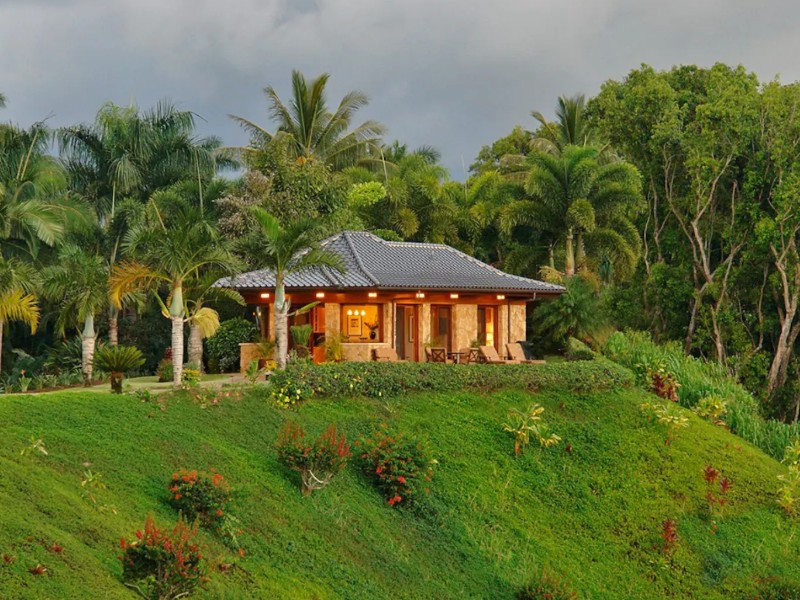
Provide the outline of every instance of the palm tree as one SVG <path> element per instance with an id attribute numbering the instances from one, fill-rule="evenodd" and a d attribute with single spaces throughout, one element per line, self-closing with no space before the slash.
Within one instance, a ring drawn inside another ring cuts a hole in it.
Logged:
<path id="1" fill-rule="evenodd" d="M 210 271 L 199 277 L 192 279 L 184 289 L 184 296 L 186 300 L 186 320 L 189 325 L 188 348 L 188 364 L 196 365 L 202 372 L 203 364 L 203 340 L 214 335 L 220 324 L 218 312 L 206 304 L 226 300 L 244 306 L 244 299 L 238 291 L 226 288 L 214 287 L 214 283 L 219 279 L 222 274 L 218 272 Z"/>
<path id="2" fill-rule="evenodd" d="M 231 115 L 251 136 L 251 146 L 243 150 L 256 151 L 275 141 L 282 141 L 288 145 L 291 156 L 301 163 L 312 160 L 320 161 L 337 170 L 354 164 L 366 154 L 379 148 L 379 137 L 385 133 L 385 127 L 376 121 L 367 121 L 351 130 L 351 124 L 356 111 L 368 104 L 368 97 L 359 91 L 348 92 L 333 113 L 328 109 L 325 89 L 330 76 L 323 74 L 309 82 L 301 72 L 294 70 L 292 74 L 292 100 L 289 107 L 282 101 L 273 87 L 269 86 L 264 89 L 269 105 L 270 115 L 277 125 L 275 134 L 245 118 Z"/>
<path id="3" fill-rule="evenodd" d="M 127 232 L 134 224 L 130 222 L 131 210 L 122 210 L 126 198 L 133 201 L 132 213 L 136 214 L 135 205 L 142 204 L 157 190 L 187 179 L 196 180 L 201 214 L 204 208 L 203 188 L 213 176 L 220 165 L 215 154 L 221 142 L 215 137 L 199 138 L 194 135 L 194 114 L 189 111 L 181 111 L 168 101 L 161 101 L 152 109 L 142 112 L 135 106 L 121 107 L 109 102 L 100 107 L 93 124 L 70 127 L 59 130 L 58 138 L 62 162 L 66 169 L 71 189 L 94 207 L 105 237 L 104 251 L 110 269 L 118 261 L 120 246 Z M 118 309 L 111 305 L 109 317 L 109 339 L 115 345 L 118 338 Z"/>
<path id="4" fill-rule="evenodd" d="M 39 310 L 37 298 L 34 292 L 38 279 L 35 269 L 29 264 L 14 258 L 4 259 L 0 255 L 0 370 L 2 366 L 2 347 L 4 328 L 5 323 L 11 321 L 20 321 L 28 325 L 32 333 L 35 333 L 39 320 Z"/>
<path id="5" fill-rule="evenodd" d="M 544 229 L 552 234 L 554 239 L 564 240 L 565 274 L 571 277 L 577 268 L 585 266 L 585 250 L 587 246 L 593 251 L 595 263 L 607 262 L 615 269 L 619 277 L 629 276 L 639 257 L 640 239 L 633 222 L 642 201 L 640 177 L 635 167 L 623 162 L 601 164 L 598 160 L 599 150 L 586 146 L 566 146 L 560 154 L 534 152 L 528 157 L 529 170 L 525 188 L 530 198 L 509 203 L 504 209 L 502 220 L 507 231 L 518 225 L 525 224 Z"/>
<path id="6" fill-rule="evenodd" d="M 566 279 L 566 292 L 555 300 L 543 302 L 536 310 L 534 314 L 534 320 L 541 332 L 553 340 L 564 341 L 571 336 L 584 340 L 593 336 L 605 325 L 605 318 L 597 295 L 590 284 L 579 276 Z"/>
<path id="7" fill-rule="evenodd" d="M 317 267 L 327 267 L 343 272 L 343 266 L 339 256 L 319 246 L 318 237 L 319 224 L 315 221 L 307 219 L 293 222 L 283 227 L 274 216 L 259 207 L 252 207 L 251 211 L 258 225 L 258 230 L 244 245 L 256 259 L 258 267 L 272 270 L 275 279 L 274 324 L 276 343 L 276 362 L 279 369 L 285 368 L 288 349 L 288 321 L 290 302 L 285 296 L 285 281 L 290 274 L 302 272 Z"/>
<path id="8" fill-rule="evenodd" d="M 59 309 L 59 315 L 56 321 L 56 331 L 63 336 L 68 326 L 78 328 L 80 335 L 82 351 L 81 367 L 84 379 L 84 385 L 89 386 L 92 380 L 93 359 L 97 334 L 95 328 L 95 316 L 108 306 L 108 282 L 109 272 L 107 264 L 103 257 L 98 254 L 88 252 L 74 245 L 65 245 L 59 250 L 58 263 L 45 269 L 43 273 L 44 284 L 43 289 L 45 296 L 56 302 Z"/>
<path id="9" fill-rule="evenodd" d="M 130 232 L 125 246 L 130 258 L 115 265 L 112 269 L 110 280 L 110 296 L 113 303 L 119 308 L 125 295 L 138 290 L 150 290 L 160 305 L 164 315 L 172 321 L 172 342 L 173 382 L 176 387 L 180 387 L 184 356 L 184 327 L 186 312 L 184 286 L 205 269 L 220 269 L 229 273 L 237 263 L 221 242 L 215 230 L 200 217 L 200 212 L 169 193 L 159 193 L 151 200 L 145 222 Z M 166 303 L 157 292 L 164 286 L 169 287 Z"/>

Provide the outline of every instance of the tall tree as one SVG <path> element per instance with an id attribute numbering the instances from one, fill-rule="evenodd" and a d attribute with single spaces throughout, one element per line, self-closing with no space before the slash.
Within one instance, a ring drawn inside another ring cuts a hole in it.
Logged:
<path id="1" fill-rule="evenodd" d="M 560 154 L 569 146 L 601 146 L 597 131 L 586 117 L 586 104 L 584 95 L 580 94 L 572 97 L 560 96 L 557 103 L 556 112 L 556 121 L 552 122 L 548 121 L 542 113 L 534 110 L 531 114 L 540 125 L 537 133 L 531 142 L 532 148 L 553 154 Z"/>
<path id="2" fill-rule="evenodd" d="M 132 230 L 127 237 L 125 249 L 129 258 L 113 266 L 110 279 L 110 297 L 117 307 L 121 307 L 124 296 L 137 290 L 149 290 L 160 305 L 163 313 L 172 323 L 172 342 L 173 380 L 175 387 L 180 387 L 184 360 L 184 327 L 187 308 L 184 287 L 206 269 L 217 269 L 228 272 L 235 268 L 236 262 L 223 244 L 214 228 L 201 218 L 198 210 L 188 205 L 173 194 L 162 192 L 155 195 L 148 207 L 148 213 L 143 224 Z M 165 287 L 168 291 L 166 301 L 158 293 Z"/>
<path id="3" fill-rule="evenodd" d="M 55 302 L 59 312 L 56 322 L 56 331 L 63 336 L 68 328 L 77 327 L 80 336 L 82 351 L 81 365 L 85 386 L 91 385 L 96 336 L 95 319 L 99 312 L 109 307 L 108 286 L 109 271 L 107 263 L 102 256 L 70 244 L 62 247 L 59 251 L 57 263 L 45 269 L 42 275 L 44 296 Z"/>
<path id="4" fill-rule="evenodd" d="M 313 220 L 305 219 L 282 225 L 275 217 L 259 207 L 252 207 L 251 211 L 259 227 L 241 248 L 256 258 L 258 267 L 271 270 L 275 278 L 274 323 L 276 342 L 276 358 L 277 368 L 285 369 L 288 350 L 288 320 L 291 304 L 285 294 L 285 281 L 290 274 L 303 272 L 312 268 L 324 266 L 341 272 L 343 268 L 341 257 L 319 246 L 319 223 Z"/>
<path id="5" fill-rule="evenodd" d="M 245 150 L 256 151 L 273 142 L 285 143 L 291 155 L 300 163 L 319 160 L 334 169 L 340 169 L 354 164 L 366 154 L 379 148 L 379 139 L 385 132 L 384 126 L 375 121 L 366 121 L 351 129 L 355 113 L 369 102 L 367 96 L 357 91 L 348 92 L 332 113 L 327 107 L 326 88 L 330 75 L 323 74 L 309 82 L 299 70 L 292 71 L 292 99 L 288 106 L 282 101 L 274 88 L 270 85 L 264 89 L 268 101 L 270 115 L 278 129 L 273 133 L 245 118 L 231 115 L 251 136 L 251 146 Z"/>

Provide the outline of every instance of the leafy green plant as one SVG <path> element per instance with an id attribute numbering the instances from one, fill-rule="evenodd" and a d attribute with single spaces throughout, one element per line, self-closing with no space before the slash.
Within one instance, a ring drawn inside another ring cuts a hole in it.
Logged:
<path id="1" fill-rule="evenodd" d="M 782 462 L 787 466 L 789 473 L 777 476 L 781 484 L 778 490 L 778 503 L 788 516 L 794 516 L 798 514 L 798 507 L 800 507 L 800 439 L 795 439 L 792 443 L 787 446 Z"/>
<path id="2" fill-rule="evenodd" d="M 696 406 L 692 410 L 700 417 L 708 420 L 717 425 L 725 425 L 724 418 L 727 412 L 727 402 L 717 395 L 710 395 L 700 400 Z"/>
<path id="3" fill-rule="evenodd" d="M 335 475 L 344 469 L 351 455 L 345 434 L 338 432 L 336 425 L 332 424 L 313 442 L 307 439 L 305 429 L 294 421 L 287 421 L 279 435 L 276 445 L 279 459 L 287 466 L 300 474 L 302 495 L 308 495 L 327 486 Z"/>
<path id="4" fill-rule="evenodd" d="M 561 438 L 548 430 L 548 426 L 543 420 L 541 416 L 545 409 L 537 403 L 533 403 L 525 412 L 514 408 L 509 412 L 507 421 L 503 426 L 504 430 L 513 434 L 515 439 L 514 450 L 515 456 L 519 456 L 529 444 L 532 437 L 537 440 L 541 448 L 549 448 L 559 443 Z"/>
<path id="5" fill-rule="evenodd" d="M 145 359 L 141 352 L 136 348 L 131 346 L 122 346 L 104 345 L 97 349 L 94 356 L 94 364 L 96 368 L 109 372 L 111 376 L 111 387 L 113 392 L 118 394 L 122 392 L 122 385 L 124 374 L 139 368 L 144 364 Z"/>
<path id="6" fill-rule="evenodd" d="M 663 425 L 666 431 L 665 445 L 670 445 L 679 429 L 688 428 L 688 418 L 676 413 L 670 406 L 657 403 L 644 402 L 640 406 L 640 411 L 645 415 L 649 422 Z"/>
<path id="7" fill-rule="evenodd" d="M 679 402 L 678 391 L 680 386 L 675 375 L 663 368 L 658 368 L 660 369 L 648 371 L 648 379 L 650 391 L 661 398 L 674 402 Z"/>
<path id="8" fill-rule="evenodd" d="M 585 343 L 571 336 L 567 341 L 566 346 L 566 358 L 571 361 L 587 361 L 594 360 L 596 356 L 595 352 L 590 349 Z"/>
<path id="9" fill-rule="evenodd" d="M 24 456 L 37 453 L 46 456 L 48 455 L 48 451 L 46 449 L 45 444 L 42 438 L 36 438 L 36 436 L 31 436 L 29 440 L 29 444 L 20 451 L 20 455 Z"/>
<path id="10" fill-rule="evenodd" d="M 182 387 L 186 389 L 195 387 L 199 385 L 201 377 L 201 370 L 194 365 L 186 365 L 182 371 L 181 375 Z"/>
<path id="11" fill-rule="evenodd" d="M 173 473 L 168 489 L 170 493 L 169 504 L 191 521 L 198 520 L 203 527 L 216 528 L 223 522 L 231 495 L 230 487 L 222 475 L 213 471 L 207 472 L 192 470 L 181 470 Z"/>
<path id="12" fill-rule="evenodd" d="M 20 392 L 27 392 L 30 384 L 32 380 L 32 378 L 26 376 L 23 370 L 18 379 L 17 384 L 18 388 Z"/>
<path id="13" fill-rule="evenodd" d="M 341 332 L 330 330 L 325 334 L 325 360 L 329 362 L 339 362 L 343 360 L 343 348 L 342 344 L 348 340 L 347 336 Z"/>
<path id="14" fill-rule="evenodd" d="M 181 516 L 171 529 L 158 527 L 152 514 L 147 516 L 143 530 L 136 531 L 136 539 L 131 542 L 122 537 L 120 543 L 123 553 L 120 558 L 123 570 L 122 577 L 125 585 L 137 592 L 140 596 L 149 600 L 174 600 L 190 596 L 206 579 L 205 565 L 202 556 L 202 547 L 198 540 L 198 522 L 190 527 Z"/>
<path id="15" fill-rule="evenodd" d="M 312 326 L 309 324 L 303 324 L 301 325 L 294 325 L 290 327 L 290 331 L 296 353 L 301 358 L 307 357 L 310 353 L 309 349 L 309 345 L 312 332 Z"/>
<path id="16" fill-rule="evenodd" d="M 421 495 L 429 493 L 429 484 L 433 476 L 434 466 L 439 463 L 429 457 L 429 454 L 420 442 L 403 434 L 393 431 L 383 424 L 372 436 L 362 438 L 356 442 L 358 458 L 364 472 L 375 483 L 386 499 L 388 506 L 413 506 Z"/>
<path id="17" fill-rule="evenodd" d="M 245 372 L 245 376 L 250 384 L 255 384 L 258 379 L 263 377 L 266 372 L 267 368 L 259 368 L 259 362 L 256 360 L 251 360 Z"/>
<path id="18" fill-rule="evenodd" d="M 240 343 L 254 342 L 257 338 L 258 331 L 254 323 L 240 317 L 222 322 L 215 334 L 206 340 L 206 347 L 208 352 L 209 360 L 215 362 L 221 372 L 237 371 L 240 359 Z"/>
<path id="19" fill-rule="evenodd" d="M 517 600 L 578 600 L 578 594 L 572 589 L 567 581 L 546 570 L 544 570 L 539 577 L 519 590 L 516 596 Z"/>

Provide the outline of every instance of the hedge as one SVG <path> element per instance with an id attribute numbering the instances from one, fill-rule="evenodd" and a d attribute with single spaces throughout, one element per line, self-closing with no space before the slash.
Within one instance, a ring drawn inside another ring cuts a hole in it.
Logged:
<path id="1" fill-rule="evenodd" d="M 451 392 L 468 390 L 491 391 L 504 388 L 535 390 L 548 389 L 562 389 L 579 392 L 616 389 L 633 385 L 634 379 L 632 372 L 613 362 L 603 359 L 596 361 L 557 363 L 538 365 L 526 364 L 494 365 L 462 365 L 407 362 L 403 363 L 350 362 L 314 365 L 308 361 L 295 361 L 290 363 L 285 370 L 274 373 L 269 381 L 271 390 L 289 390 L 301 400 L 314 396 L 333 397 L 361 396 L 372 397 L 387 397 L 422 391 Z"/>

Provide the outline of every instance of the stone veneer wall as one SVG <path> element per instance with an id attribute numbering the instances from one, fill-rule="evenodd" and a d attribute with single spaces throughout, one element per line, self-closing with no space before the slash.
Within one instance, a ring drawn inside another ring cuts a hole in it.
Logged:
<path id="1" fill-rule="evenodd" d="M 477 330 L 477 322 L 478 306 L 475 304 L 458 304 L 453 306 L 452 341 L 452 346 L 455 351 L 459 351 L 463 348 L 468 348 L 473 341 L 478 337 Z"/>

